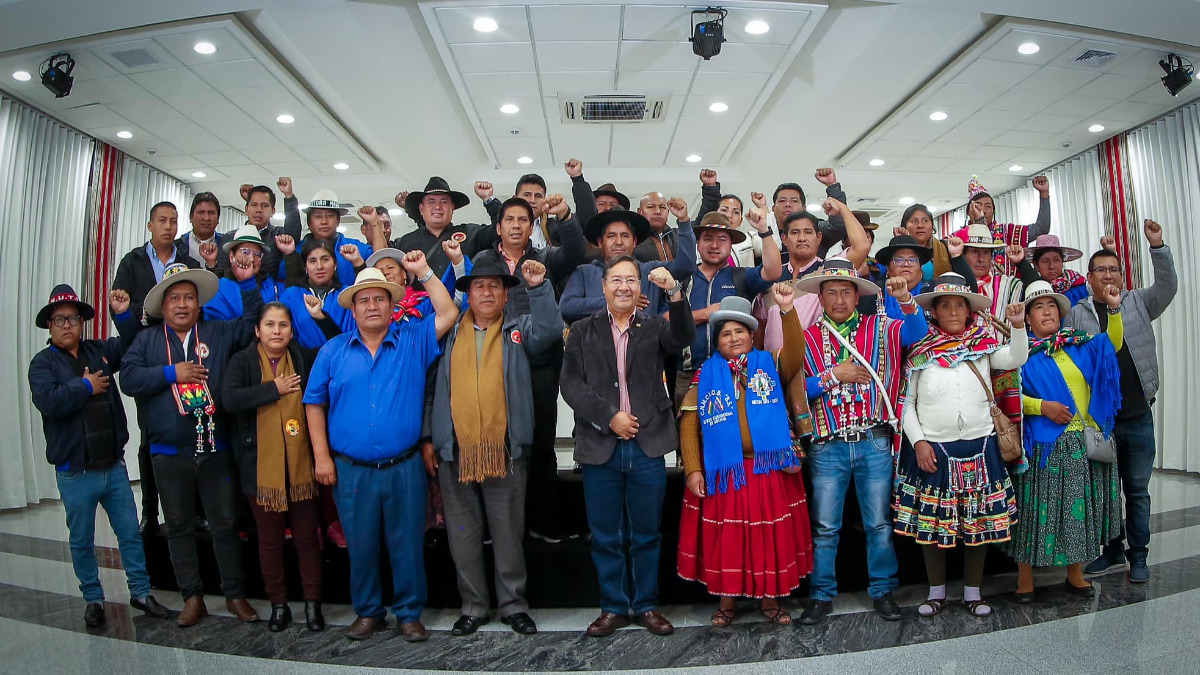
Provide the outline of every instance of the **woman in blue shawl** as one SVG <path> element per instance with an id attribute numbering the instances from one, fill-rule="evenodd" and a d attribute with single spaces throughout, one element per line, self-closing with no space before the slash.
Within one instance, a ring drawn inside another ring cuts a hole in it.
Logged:
<path id="1" fill-rule="evenodd" d="M 812 537 L 804 487 L 799 473 L 800 457 L 794 449 L 785 392 L 792 379 L 803 385 L 804 337 L 793 311 L 781 312 L 784 329 L 784 349 L 775 355 L 753 348 L 753 335 L 758 326 L 749 301 L 738 296 L 725 298 L 710 318 L 717 350 L 701 367 L 682 403 L 680 439 L 686 478 L 677 565 L 680 577 L 702 583 L 721 600 L 710 620 L 715 627 L 726 627 L 734 620 L 737 597 L 758 598 L 760 612 L 774 624 L 791 624 L 792 617 L 777 601 L 789 595 L 812 569 Z M 775 284 L 773 292 L 780 308 L 791 308 L 794 291 L 789 284 Z"/>
<path id="2" fill-rule="evenodd" d="M 1029 469 L 1014 480 L 1020 517 L 1004 550 L 1018 563 L 1017 602 L 1028 603 L 1034 599 L 1033 567 L 1067 567 L 1066 592 L 1079 597 L 1092 597 L 1095 589 L 1083 579 L 1082 565 L 1098 556 L 1103 545 L 1117 535 L 1122 522 L 1121 496 L 1116 465 L 1088 460 L 1084 443 L 1084 428 L 1091 427 L 1111 438 L 1114 421 L 1121 402 L 1117 353 L 1123 343 L 1119 290 L 1111 286 L 1096 297 L 1110 307 L 1107 334 L 1095 335 L 1062 327 L 1062 318 L 1070 310 L 1070 301 L 1043 280 L 1028 285 L 1025 296 L 1026 320 L 1032 334 L 1028 360 L 1021 373 L 1024 418 L 1023 437 Z"/>

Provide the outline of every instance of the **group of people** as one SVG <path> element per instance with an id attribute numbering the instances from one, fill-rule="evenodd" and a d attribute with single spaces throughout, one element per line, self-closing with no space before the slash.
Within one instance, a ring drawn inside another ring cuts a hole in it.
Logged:
<path id="1" fill-rule="evenodd" d="M 581 469 L 601 611 L 586 633 L 601 638 L 633 622 L 660 636 L 674 631 L 657 604 L 662 518 L 670 454 L 679 451 L 685 488 L 676 568 L 719 598 L 712 625 L 734 623 L 740 598 L 752 598 L 769 622 L 794 621 L 779 601 L 810 580 L 801 624 L 820 624 L 832 610 L 845 498 L 853 481 L 866 539 L 870 596 L 883 619 L 900 619 L 894 534 L 921 544 L 930 587 L 918 615 L 935 615 L 947 605 L 945 550 L 965 546 L 963 604 L 973 617 L 992 612 L 981 590 L 987 544 L 997 544 L 1018 564 L 1017 601 L 1032 601 L 1034 567 L 1066 567 L 1070 594 L 1094 593 L 1085 576 L 1128 562 L 1130 582 L 1148 581 L 1149 480 L 1155 454 L 1152 406 L 1159 382 L 1152 322 L 1166 310 L 1178 286 L 1161 225 L 1144 223 L 1155 282 L 1145 289 L 1123 289 L 1125 269 L 1109 237 L 1089 259 L 1086 278 L 1062 266 L 1083 255 L 1050 234 L 1049 182 L 1035 177 L 1042 207 L 1033 226 L 996 223 L 992 198 L 976 179 L 969 184 L 968 227 L 939 239 L 927 207 L 910 206 L 888 245 L 871 256 L 876 227 L 867 214 L 852 211 L 832 168 L 814 172 L 827 191 L 819 217 L 794 181 L 744 201 L 722 191 L 715 171 L 701 171 L 702 204 L 694 222 L 684 200 L 652 192 L 633 202 L 610 183 L 593 191 L 575 159 L 566 164 L 574 205 L 533 173 L 519 179 L 512 198 L 500 202 L 488 181 L 474 184 L 491 222 L 455 223 L 470 198 L 439 177 L 395 200 L 418 227 L 393 241 L 387 208 L 360 208 L 362 242 L 337 230 L 347 211 L 330 190 L 320 190 L 301 212 L 288 178 L 280 178 L 285 225 L 271 225 L 278 197 L 269 186 L 243 186 L 247 223 L 233 232 L 217 233 L 220 204 L 211 192 L 195 195 L 189 215 L 193 230 L 177 239 L 178 213 L 165 201 L 150 209 L 149 241 L 123 258 L 107 301 L 119 336 L 100 341 L 81 337 L 95 310 L 66 285 L 56 287 L 35 321 L 51 338 L 28 367 L 33 402 L 43 415 L 48 460 L 56 467 L 89 627 L 104 623 L 104 604 L 93 547 L 96 506 L 103 506 L 118 537 L 133 606 L 162 619 L 170 615 L 150 594 L 141 535 L 157 529 L 160 502 L 186 628 L 206 617 L 194 523 L 201 512 L 211 534 L 227 610 L 243 622 L 260 619 L 245 597 L 239 517 L 248 509 L 255 525 L 273 632 L 292 623 L 283 560 L 288 538 L 298 557 L 307 629 L 322 631 L 323 538 L 349 550 L 353 640 L 366 639 L 387 625 L 380 574 L 390 572 L 396 629 L 408 642 L 426 640 L 423 542 L 431 491 L 439 497 L 463 608 L 450 633 L 468 635 L 492 618 L 485 545 L 493 549 L 496 616 L 520 635 L 537 632 L 526 595 L 525 535 L 558 542 L 555 439 L 558 391 L 574 412 L 574 457 Z M 122 453 L 130 433 L 113 377 L 137 405 L 144 519 L 139 523 Z"/>

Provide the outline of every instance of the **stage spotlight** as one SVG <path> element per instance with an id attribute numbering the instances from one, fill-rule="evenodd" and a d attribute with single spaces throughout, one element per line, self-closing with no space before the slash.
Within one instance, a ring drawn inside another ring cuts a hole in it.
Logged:
<path id="1" fill-rule="evenodd" d="M 70 94 L 73 84 L 73 78 L 71 74 L 75 66 L 75 60 L 66 52 L 53 55 L 44 60 L 40 71 L 42 84 L 58 98 L 64 97 Z"/>
<path id="2" fill-rule="evenodd" d="M 1191 83 L 1194 75 L 1194 69 L 1191 63 L 1186 61 L 1176 54 L 1169 54 L 1166 60 L 1160 60 L 1159 64 L 1166 74 L 1161 80 L 1164 86 L 1172 97 L 1177 96 L 1179 92 Z M 1187 68 L 1182 64 L 1186 62 Z"/>
<path id="3" fill-rule="evenodd" d="M 720 53 L 722 44 L 725 40 L 723 36 L 723 20 L 727 15 L 727 11 L 717 7 L 709 7 L 703 10 L 696 10 L 691 13 L 692 34 L 689 40 L 692 44 L 694 54 L 708 60 Z M 700 19 L 697 23 L 698 14 Z"/>

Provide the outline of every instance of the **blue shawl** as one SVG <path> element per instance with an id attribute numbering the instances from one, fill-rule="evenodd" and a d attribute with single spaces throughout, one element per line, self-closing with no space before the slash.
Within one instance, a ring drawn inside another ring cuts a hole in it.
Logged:
<path id="1" fill-rule="evenodd" d="M 731 486 L 735 491 L 746 484 L 743 461 L 741 427 L 736 400 L 742 393 L 736 388 L 731 370 L 731 362 L 715 353 L 703 365 L 699 374 L 697 407 L 701 425 L 707 494 L 723 493 Z M 762 474 L 796 465 L 788 424 L 788 412 L 783 399 L 783 390 L 772 354 L 759 350 L 754 350 L 745 356 L 746 398 L 747 421 L 754 450 L 754 473 Z"/>
<path id="2" fill-rule="evenodd" d="M 1088 413 L 1106 437 L 1111 435 L 1121 400 L 1119 368 L 1114 348 L 1107 335 L 1100 334 L 1081 344 L 1072 344 L 1062 347 L 1086 379 L 1091 391 Z M 1022 393 L 1035 398 L 1063 403 L 1075 415 L 1079 410 L 1061 372 L 1051 355 L 1053 348 L 1032 351 L 1021 371 Z M 1023 432 L 1026 453 L 1030 460 L 1037 459 L 1040 467 L 1045 467 L 1054 445 L 1068 425 L 1058 424 L 1043 415 L 1028 415 L 1024 417 Z"/>

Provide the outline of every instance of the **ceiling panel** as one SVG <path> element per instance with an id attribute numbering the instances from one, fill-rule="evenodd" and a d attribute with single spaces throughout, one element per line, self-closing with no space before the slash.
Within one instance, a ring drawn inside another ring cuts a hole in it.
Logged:
<path id="1" fill-rule="evenodd" d="M 142 125 L 157 136 L 168 140 L 185 153 L 212 151 L 229 149 L 228 145 L 190 120 L 185 119 L 146 122 Z"/>
<path id="2" fill-rule="evenodd" d="M 1044 112 L 1059 115 L 1089 117 L 1113 105 L 1113 100 L 1070 95 L 1046 107 Z"/>
<path id="3" fill-rule="evenodd" d="M 265 130 L 261 132 L 234 132 L 224 134 L 223 138 L 231 147 L 243 151 L 249 151 L 267 148 L 279 148 L 284 146 L 280 140 Z M 254 155 L 253 151 L 247 154 Z"/>
<path id="4" fill-rule="evenodd" d="M 279 176 L 299 177 L 318 176 L 325 172 L 318 169 L 311 163 L 300 161 L 293 161 L 291 162 L 264 162 L 260 164 L 270 173 Z M 320 181 L 309 181 L 310 184 L 317 186 Z M 320 187 L 313 187 L 313 192 Z"/>
<path id="5" fill-rule="evenodd" d="M 1073 92 L 1078 95 L 1122 100 L 1139 92 L 1145 87 L 1146 79 L 1119 75 L 1103 74 Z"/>
<path id="6" fill-rule="evenodd" d="M 279 125 L 270 131 L 288 146 L 295 147 L 327 144 L 338 142 L 337 138 L 325 128 L 288 128 L 284 125 Z"/>
<path id="7" fill-rule="evenodd" d="M 203 28 L 174 34 L 157 37 L 154 40 L 182 64 L 188 66 L 244 60 L 254 58 L 231 32 L 223 28 Z M 208 42 L 216 47 L 216 53 L 208 55 L 203 55 L 196 52 L 193 46 L 199 42 Z"/>
<path id="8" fill-rule="evenodd" d="M 736 73 L 714 72 L 699 72 L 696 77 L 693 87 L 704 95 L 752 98 L 759 95 L 767 81 L 769 76 L 764 73 Z"/>
<path id="9" fill-rule="evenodd" d="M 241 113 L 241 109 L 219 94 L 212 92 L 207 93 L 182 95 L 164 97 L 162 100 L 189 118 L 204 117 L 232 116 Z"/>
<path id="10" fill-rule="evenodd" d="M 611 70 L 616 67 L 618 43 L 614 41 L 606 42 L 537 42 L 536 51 L 539 67 L 543 64 L 556 71 L 598 71 Z"/>
<path id="11" fill-rule="evenodd" d="M 147 90 L 154 92 L 156 96 L 164 99 L 180 95 L 213 93 L 213 88 L 195 73 L 185 67 L 173 69 L 134 73 L 128 76 Z"/>
<path id="12" fill-rule="evenodd" d="M 193 71 L 215 88 L 222 91 L 243 88 L 255 88 L 274 85 L 278 81 L 261 64 L 253 60 L 222 63 L 198 65 L 192 67 Z"/>
<path id="13" fill-rule="evenodd" d="M 693 71 L 700 59 L 692 52 L 691 44 L 684 42 L 644 42 L 624 40 L 621 44 L 619 67 L 622 71 L 635 70 L 664 71 Z"/>
<path id="14" fill-rule="evenodd" d="M 1163 113 L 1161 106 L 1133 101 L 1121 101 L 1097 114 L 1098 117 L 1128 124 L 1142 122 Z"/>
<path id="15" fill-rule="evenodd" d="M 751 73 L 771 73 L 777 68 L 787 51 L 787 47 L 782 45 L 764 45 L 728 44 L 723 47 L 719 57 L 708 61 L 703 61 L 699 64 L 700 72 Z"/>
<path id="16" fill-rule="evenodd" d="M 981 107 L 986 106 L 1006 92 L 1006 88 L 981 84 L 969 84 L 953 82 L 944 86 L 929 97 L 929 103 L 939 106 Z"/>
<path id="17" fill-rule="evenodd" d="M 939 138 L 947 127 L 945 122 L 939 124 L 926 119 L 901 122 L 888 132 L 884 138 L 901 141 L 917 141 L 928 142 Z"/>
<path id="18" fill-rule="evenodd" d="M 578 41 L 616 41 L 620 36 L 620 11 L 609 5 L 591 5 L 565 6 L 529 6 L 533 35 L 539 42 L 543 40 Z"/>
<path id="19" fill-rule="evenodd" d="M 1066 92 L 1027 91 L 1010 90 L 992 101 L 989 107 L 1001 110 L 1017 111 L 1031 113 L 1040 113 L 1049 105 L 1061 99 Z"/>
<path id="20" fill-rule="evenodd" d="M 977 160 L 983 160 L 1000 161 L 1010 159 L 1020 154 L 1024 148 L 1016 147 L 1009 147 L 985 145 L 973 150 L 971 158 Z"/>
<path id="21" fill-rule="evenodd" d="M 960 128 L 971 129 L 1009 129 L 1029 118 L 1031 114 L 1023 112 L 1001 110 L 990 108 L 985 108 L 959 123 Z"/>
<path id="22" fill-rule="evenodd" d="M 442 30 L 449 44 L 474 43 L 529 42 L 530 38 L 525 8 L 516 6 L 506 7 L 482 7 L 438 7 L 433 10 L 436 14 Z M 474 20 L 482 17 L 491 18 L 498 24 L 497 30 L 486 34 L 473 29 Z"/>
<path id="23" fill-rule="evenodd" d="M 256 149 L 251 150 L 247 149 L 246 153 L 255 163 L 270 162 L 286 162 L 316 159 L 315 157 L 303 156 L 299 154 L 294 150 L 290 148 L 282 146 Z M 336 156 L 344 156 L 347 154 L 344 147 L 339 145 L 340 151 Z"/>
<path id="24" fill-rule="evenodd" d="M 624 7 L 623 37 L 627 40 L 644 40 L 675 41 L 688 39 L 691 34 L 690 10 L 677 7 L 664 7 L 631 5 Z"/>
<path id="25" fill-rule="evenodd" d="M 726 47 L 738 44 L 771 45 L 790 45 L 806 22 L 814 18 L 809 11 L 782 11 L 748 7 L 744 8 L 730 8 L 730 13 L 724 24 L 724 36 L 728 42 Z M 768 33 L 755 35 L 745 32 L 745 25 L 751 21 L 762 21 L 768 23 Z M 723 47 L 722 59 L 726 53 Z"/>
<path id="26" fill-rule="evenodd" d="M 1019 91 L 1046 92 L 1065 94 L 1074 92 L 1092 80 L 1098 77 L 1101 73 L 1094 71 L 1047 66 L 1018 82 L 1014 88 Z"/>
<path id="27" fill-rule="evenodd" d="M 182 113 L 158 98 L 150 98 L 132 101 L 115 102 L 108 105 L 111 110 L 131 121 L 135 122 L 182 118 Z"/>
<path id="28" fill-rule="evenodd" d="M 125 119 L 105 106 L 98 104 L 94 104 L 61 111 L 58 115 L 71 125 L 84 129 L 117 126 L 127 123 Z"/>
<path id="29" fill-rule="evenodd" d="M 548 95 L 555 95 L 560 92 L 606 93 L 615 90 L 615 70 L 603 71 L 562 73 L 556 72 L 542 72 L 540 76 L 542 93 Z M 550 106 L 548 110 L 556 109 L 556 104 Z"/>
<path id="30" fill-rule="evenodd" d="M 306 109 L 290 91 L 282 85 L 274 85 L 250 89 L 244 88 L 235 89 L 224 92 L 228 99 L 242 109 L 249 112 L 264 112 L 276 115 L 287 112 L 297 118 L 303 117 L 306 113 Z"/>
<path id="31" fill-rule="evenodd" d="M 329 144 L 297 147 L 295 150 L 303 159 L 311 161 L 326 160 L 336 160 L 341 158 L 350 156 L 350 151 L 344 144 L 338 143 Z"/>
<path id="32" fill-rule="evenodd" d="M 118 74 L 129 74 L 181 68 L 183 65 L 158 43 L 149 39 L 113 41 L 90 48 L 90 53 L 108 65 Z M 150 56 L 145 65 L 131 67 L 115 56 L 120 52 L 146 51 Z"/>
<path id="33" fill-rule="evenodd" d="M 1084 124 L 1085 118 L 1045 114 L 1037 114 L 1012 127 L 1019 131 L 1026 131 L 1048 133 L 1060 133 Z"/>
<path id="34" fill-rule="evenodd" d="M 197 161 L 203 164 L 211 166 L 224 165 L 243 165 L 253 163 L 252 160 L 241 153 L 236 151 L 229 150 L 216 152 L 194 153 L 192 155 Z M 259 155 L 254 159 L 262 159 Z"/>
<path id="35" fill-rule="evenodd" d="M 1079 42 L 1078 38 L 1031 30 L 1014 30 L 996 42 L 996 44 L 982 54 L 983 58 L 1042 66 L 1050 63 L 1057 57 Z M 1039 51 L 1031 55 L 1022 54 L 1017 50 L 1020 45 L 1031 42 L 1039 46 Z"/>
<path id="36" fill-rule="evenodd" d="M 954 83 L 965 84 L 983 84 L 1007 89 L 1026 79 L 1039 70 L 1038 66 L 1031 64 L 979 59 L 969 65 L 954 79 Z"/>
<path id="37" fill-rule="evenodd" d="M 688 72 L 638 71 L 622 70 L 618 76 L 618 90 L 625 92 L 664 91 L 681 96 L 686 95 L 689 90 L 693 73 Z"/>
<path id="38" fill-rule="evenodd" d="M 455 60 L 462 73 L 498 73 L 516 71 L 531 71 L 535 70 L 533 51 L 529 42 L 518 43 L 456 44 L 451 46 Z"/>
<path id="39" fill-rule="evenodd" d="M 511 96 L 536 96 L 538 92 L 538 78 L 536 72 L 508 72 L 506 73 L 474 74 L 465 74 L 463 78 L 467 88 L 472 97 L 489 98 L 501 98 Z"/>

